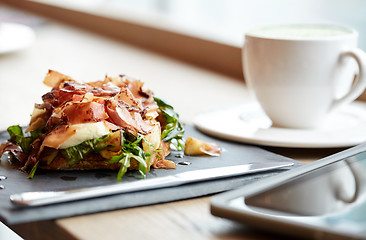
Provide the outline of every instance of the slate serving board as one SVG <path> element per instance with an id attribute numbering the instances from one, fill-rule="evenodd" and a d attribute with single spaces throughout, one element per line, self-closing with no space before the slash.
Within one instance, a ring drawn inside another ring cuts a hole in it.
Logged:
<path id="1" fill-rule="evenodd" d="M 15 208 L 8 199 L 11 194 L 29 191 L 63 190 L 84 187 L 107 185 L 116 183 L 117 172 L 104 170 L 82 171 L 60 171 L 36 172 L 34 179 L 28 179 L 26 173 L 20 171 L 9 165 L 7 159 L 2 157 L 0 167 L 0 175 L 8 177 L 0 182 L 4 188 L 0 190 L 0 221 L 11 225 L 20 223 L 61 218 L 112 210 L 166 202 L 191 198 L 208 195 L 233 189 L 269 176 L 280 173 L 286 169 L 217 180 L 189 184 L 176 187 L 165 188 L 96 198 L 31 208 Z M 192 170 L 236 165 L 255 162 L 282 161 L 294 162 L 295 164 L 292 168 L 302 165 L 302 163 L 267 151 L 255 146 L 214 139 L 201 133 L 192 126 L 186 126 L 185 137 L 192 136 L 206 141 L 218 143 L 223 150 L 221 157 L 194 157 L 186 156 L 182 158 L 176 157 L 180 152 L 172 152 L 167 158 L 177 163 L 176 169 L 152 169 L 147 175 L 147 179 L 166 176 Z M 135 171 L 127 173 L 123 178 L 121 184 L 128 184 L 128 182 L 141 180 L 140 174 Z M 0 132 L 0 142 L 6 140 L 9 135 L 5 132 Z M 182 161 L 190 162 L 190 165 L 179 165 Z"/>

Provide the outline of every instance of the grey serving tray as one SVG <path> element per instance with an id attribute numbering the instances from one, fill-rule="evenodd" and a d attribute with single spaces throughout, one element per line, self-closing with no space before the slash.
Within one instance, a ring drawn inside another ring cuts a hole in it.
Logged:
<path id="1" fill-rule="evenodd" d="M 3 156 L 0 167 L 0 175 L 8 177 L 0 182 L 4 188 L 0 190 L 0 221 L 10 225 L 35 221 L 47 220 L 126 208 L 160 203 L 191 198 L 213 194 L 237 188 L 269 176 L 275 175 L 286 170 L 285 169 L 224 179 L 208 181 L 173 187 L 109 196 L 31 208 L 17 208 L 12 205 L 9 199 L 10 194 L 32 191 L 66 190 L 76 188 L 107 185 L 116 183 L 117 172 L 104 170 L 82 171 L 59 171 L 37 172 L 33 179 L 28 179 L 27 174 L 18 170 L 7 163 L 7 159 Z M 219 144 L 223 151 L 221 157 L 195 157 L 185 156 L 181 158 L 179 152 L 172 152 L 167 158 L 177 163 L 176 169 L 152 169 L 147 175 L 147 179 L 162 177 L 187 171 L 257 162 L 280 161 L 287 161 L 296 163 L 291 168 L 302 165 L 302 163 L 270 152 L 253 145 L 248 145 L 215 139 L 201 133 L 192 126 L 187 125 L 185 137 L 191 136 Z M 143 181 L 138 171 L 127 172 L 123 178 L 121 184 L 126 184 L 133 181 Z M 0 142 L 5 141 L 9 136 L 5 131 L 0 133 Z M 181 165 L 180 162 L 190 162 L 190 165 Z"/>

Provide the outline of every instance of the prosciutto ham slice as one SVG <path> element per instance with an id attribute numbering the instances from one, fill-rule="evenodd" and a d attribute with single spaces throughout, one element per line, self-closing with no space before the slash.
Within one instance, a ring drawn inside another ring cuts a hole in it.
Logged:
<path id="1" fill-rule="evenodd" d="M 112 78 L 105 78 L 104 81 L 99 81 L 83 84 L 79 83 L 67 76 L 54 71 L 50 71 L 44 82 L 49 86 L 53 87 L 52 91 L 43 96 L 44 102 L 49 103 L 54 109 L 47 123 L 47 128 L 51 129 L 55 126 L 62 124 L 73 124 L 103 121 L 105 120 L 124 130 L 134 133 L 148 134 L 152 127 L 148 121 L 157 117 L 158 108 L 155 102 L 151 101 L 152 97 L 148 93 L 142 90 L 143 83 L 139 81 L 126 80 L 126 77 Z"/>
<path id="2" fill-rule="evenodd" d="M 70 104 L 65 105 L 65 106 L 62 111 L 63 116 L 67 119 L 67 123 L 72 125 L 75 124 L 93 122 L 99 122 L 104 120 L 108 118 L 108 116 L 105 110 L 105 106 L 103 104 L 96 102 L 91 101 L 93 102 L 74 102 Z"/>

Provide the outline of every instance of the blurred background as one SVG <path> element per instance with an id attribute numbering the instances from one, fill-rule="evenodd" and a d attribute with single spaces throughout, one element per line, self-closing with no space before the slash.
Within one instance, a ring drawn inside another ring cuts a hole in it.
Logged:
<path id="1" fill-rule="evenodd" d="M 180 110 L 189 119 L 200 110 L 193 105 L 187 111 L 181 107 L 175 91 L 168 91 L 164 89 L 176 89 L 179 84 L 192 82 L 195 86 L 192 90 L 192 102 L 201 100 L 200 89 L 208 89 L 212 97 L 212 105 L 219 106 L 232 102 L 243 101 L 245 91 L 241 62 L 241 49 L 246 31 L 258 25 L 292 23 L 315 23 L 338 24 L 355 28 L 360 32 L 359 46 L 366 51 L 366 0 L 259 0 L 255 1 L 243 0 L 82 0 L 75 1 L 68 0 L 0 0 L 0 81 L 7 84 L 0 93 L 1 109 L 20 108 L 27 112 L 14 112 L 16 117 L 6 116 L 0 119 L 0 127 L 5 127 L 11 122 L 18 122 L 21 118 L 26 122 L 34 102 L 40 102 L 40 96 L 49 90 L 40 83 L 49 68 L 69 75 L 80 81 L 91 81 L 103 78 L 104 74 L 112 75 L 125 73 L 145 81 L 148 87 L 154 89 L 156 94 L 163 96 Z M 224 89 L 232 94 L 232 98 L 224 102 L 215 98 Z M 17 28 L 9 28 L 9 24 L 22 24 Z M 149 86 L 149 82 L 165 88 L 157 88 Z M 19 97 L 30 100 L 25 102 L 16 101 Z M 10 94 L 9 89 L 13 90 L 18 94 Z"/>
<path id="2" fill-rule="evenodd" d="M 97 14 L 106 14 L 116 18 L 132 17 L 136 20 L 144 21 L 147 24 L 160 23 L 162 27 L 180 32 L 239 46 L 242 44 L 245 31 L 249 28 L 260 25 L 291 23 L 316 23 L 339 24 L 349 26 L 357 29 L 360 33 L 360 45 L 364 50 L 366 47 L 366 16 L 365 12 L 366 6 L 366 1 L 362 0 L 260 0 L 253 1 L 249 0 L 136 0 L 80 0 L 76 1 L 68 0 L 54 0 L 50 1 L 39 1 Z"/>
<path id="3" fill-rule="evenodd" d="M 258 25 L 292 23 L 320 23 L 345 25 L 356 29 L 360 32 L 359 46 L 366 51 L 366 0 L 259 0 L 255 1 L 243 0 L 82 0 L 75 1 L 68 0 L 0 0 L 0 81 L 7 84 L 0 93 L 1 109 L 21 108 L 30 113 L 34 102 L 40 102 L 40 95 L 49 90 L 40 83 L 49 68 L 69 75 L 80 81 L 91 81 L 103 78 L 104 74 L 112 75 L 125 73 L 145 81 L 149 88 L 149 82 L 165 87 L 155 90 L 156 94 L 165 96 L 168 101 L 180 108 L 176 92 L 164 89 L 176 89 L 179 84 L 192 82 L 196 86 L 191 90 L 193 101 L 201 101 L 199 88 L 210 90 L 212 105 L 219 106 L 228 104 L 214 97 L 224 88 L 233 95 L 227 102 L 241 101 L 245 91 L 241 62 L 241 49 L 246 31 Z M 7 126 L 11 121 L 16 122 L 26 114 L 17 112 L 14 117 L 6 116 L 0 119 L 0 127 Z M 200 110 L 193 106 L 187 111 L 180 109 L 189 119 Z M 4 26 L 15 23 L 29 29 L 9 28 Z M 16 101 L 19 97 L 30 100 L 22 103 Z M 16 91 L 17 95 L 9 93 L 9 89 Z M 222 80 L 231 80 L 229 84 Z"/>

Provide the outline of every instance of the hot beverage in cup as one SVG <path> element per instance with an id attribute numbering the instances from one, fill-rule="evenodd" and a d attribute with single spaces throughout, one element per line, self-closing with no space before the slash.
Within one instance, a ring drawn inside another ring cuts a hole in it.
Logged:
<path id="1" fill-rule="evenodd" d="M 348 35 L 354 34 L 355 30 L 342 27 L 326 25 L 279 25 L 275 26 L 266 26 L 251 30 L 247 32 L 247 35 L 262 37 L 272 38 L 276 38 L 292 40 L 297 38 L 300 39 L 304 39 L 308 38 L 311 39 L 333 37 Z"/>
<path id="2" fill-rule="evenodd" d="M 323 25 L 280 25 L 261 27 L 247 32 L 243 50 L 243 67 L 245 79 L 249 87 L 254 93 L 265 112 L 272 121 L 274 126 L 293 128 L 308 128 L 315 127 L 319 124 L 334 110 L 340 106 L 351 102 L 357 98 L 364 90 L 366 86 L 366 79 L 364 71 L 366 70 L 366 55 L 361 49 L 357 48 L 358 33 L 351 28 Z"/>

